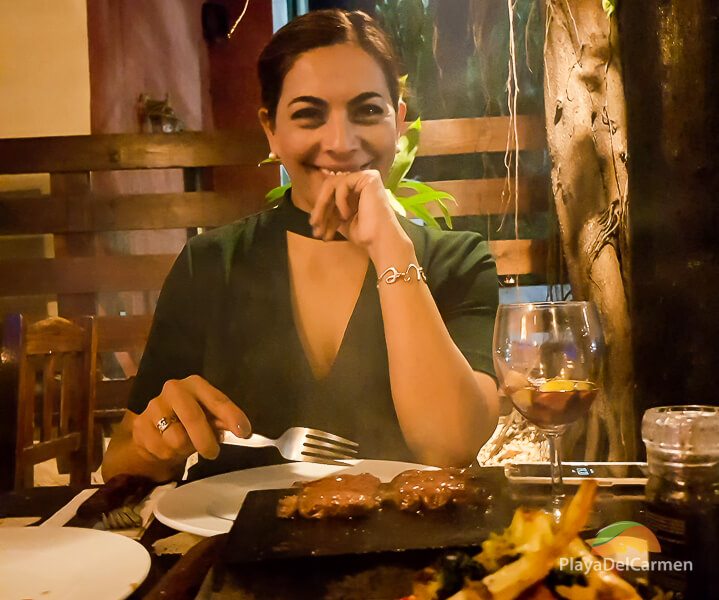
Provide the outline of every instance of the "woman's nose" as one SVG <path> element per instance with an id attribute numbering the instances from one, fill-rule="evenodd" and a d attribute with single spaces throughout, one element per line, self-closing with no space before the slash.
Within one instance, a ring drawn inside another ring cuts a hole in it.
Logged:
<path id="1" fill-rule="evenodd" d="M 325 127 L 324 144 L 326 150 L 338 154 L 343 154 L 350 153 L 359 148 L 359 140 L 357 134 L 356 128 L 346 116 L 337 116 L 329 119 Z"/>

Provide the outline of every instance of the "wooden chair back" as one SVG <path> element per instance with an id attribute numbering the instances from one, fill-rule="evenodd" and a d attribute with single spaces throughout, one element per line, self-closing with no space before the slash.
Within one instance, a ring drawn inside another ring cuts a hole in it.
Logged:
<path id="1" fill-rule="evenodd" d="M 53 316 L 31 324 L 20 314 L 10 314 L 4 320 L 2 355 L 2 395 L 4 426 L 3 438 L 5 442 L 2 458 L 4 464 L 2 488 L 19 490 L 34 486 L 34 465 L 54 458 L 68 460 L 71 485 L 89 485 L 92 467 L 94 390 L 96 339 L 92 317 L 78 317 L 70 320 Z"/>

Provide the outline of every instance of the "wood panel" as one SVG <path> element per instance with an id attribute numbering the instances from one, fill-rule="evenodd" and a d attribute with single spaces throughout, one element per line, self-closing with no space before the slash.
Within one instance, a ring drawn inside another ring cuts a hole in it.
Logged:
<path id="1" fill-rule="evenodd" d="M 99 316 L 95 318 L 97 337 L 98 352 L 134 351 L 143 349 L 152 323 L 152 315 L 135 315 L 133 316 Z"/>
<path id="2" fill-rule="evenodd" d="M 504 178 L 451 180 L 429 182 L 429 184 L 439 190 L 451 193 L 457 199 L 457 205 L 448 204 L 450 214 L 454 216 L 504 214 L 515 214 L 515 209 L 513 191 L 514 181 L 507 182 Z M 547 210 L 546 186 L 544 181 L 534 178 L 519 178 L 519 199 L 517 211 L 520 215 Z M 441 210 L 437 207 L 435 202 L 429 205 L 430 213 L 436 216 L 442 216 Z"/>
<path id="3" fill-rule="evenodd" d="M 484 152 L 504 152 L 506 148 L 510 123 L 509 117 L 485 117 L 481 118 L 470 118 L 423 121 L 418 156 L 432 156 Z M 546 137 L 543 118 L 535 116 L 521 116 L 517 116 L 518 144 L 520 150 L 539 150 L 546 146 Z"/>
<path id="4" fill-rule="evenodd" d="M 521 240 L 502 240 L 490 241 L 490 248 L 496 260 L 498 275 L 546 274 L 547 252 L 548 248 L 546 240 Z"/>
<path id="5" fill-rule="evenodd" d="M 91 232 L 86 233 L 74 233 L 54 235 L 54 257 L 94 256 L 95 252 L 96 236 Z M 85 171 L 70 173 L 50 173 L 51 194 L 59 196 L 73 194 L 82 196 L 90 193 L 91 189 L 90 173 Z M 96 314 L 96 298 L 94 294 L 79 294 L 68 296 L 58 293 L 58 313 L 64 315 L 85 315 Z"/>
<path id="6" fill-rule="evenodd" d="M 100 413 L 100 416 L 112 418 L 121 417 L 124 410 L 127 406 L 129 395 L 134 381 L 134 377 L 130 377 L 126 379 L 115 379 L 101 380 L 96 382 L 96 413 Z"/>
<path id="7" fill-rule="evenodd" d="M 110 256 L 46 259 L 21 259 L 0 261 L 0 295 L 62 294 L 127 291 L 154 290 L 159 289 L 176 257 L 172 255 L 144 255 L 140 256 Z"/>
<path id="8" fill-rule="evenodd" d="M 223 131 L 219 132 L 184 132 L 172 134 L 100 134 L 81 136 L 44 137 L 0 140 L 0 173 L 7 174 L 115 170 L 256 164 L 267 154 L 267 145 L 264 137 L 254 132 Z"/>
<path id="9" fill-rule="evenodd" d="M 237 194 L 228 192 L 179 192 L 177 193 L 121 195 L 71 195 L 59 197 L 43 195 L 24 198 L 0 198 L 0 234 L 66 233 L 163 229 L 197 227 L 213 227 L 228 223 L 246 216 Z"/>

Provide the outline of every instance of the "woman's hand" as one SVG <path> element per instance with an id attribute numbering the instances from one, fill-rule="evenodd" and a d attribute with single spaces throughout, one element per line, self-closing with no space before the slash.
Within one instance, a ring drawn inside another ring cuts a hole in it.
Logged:
<path id="1" fill-rule="evenodd" d="M 371 253 L 380 240 L 393 233 L 402 235 L 403 231 L 390 204 L 389 197 L 379 172 L 375 170 L 366 170 L 357 172 L 332 174 L 328 173 L 310 216 L 314 236 L 327 241 L 333 239 L 337 230 L 353 243 L 366 249 Z"/>
<path id="2" fill-rule="evenodd" d="M 132 421 L 132 440 L 145 459 L 179 464 L 196 451 L 205 458 L 214 459 L 219 455 L 218 437 L 221 429 L 228 430 L 243 438 L 251 434 L 251 426 L 245 414 L 230 399 L 200 376 L 194 375 L 181 380 L 170 380 L 165 383 L 160 395 L 150 401 L 145 411 Z M 163 418 L 169 425 L 162 431 L 157 427 Z"/>

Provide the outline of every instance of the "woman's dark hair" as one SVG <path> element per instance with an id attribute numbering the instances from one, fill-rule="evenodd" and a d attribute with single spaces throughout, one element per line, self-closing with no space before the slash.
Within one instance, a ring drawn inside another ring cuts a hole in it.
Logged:
<path id="1" fill-rule="evenodd" d="M 318 48 L 346 43 L 355 43 L 376 60 L 383 72 L 388 86 L 393 106 L 398 107 L 400 93 L 399 74 L 396 56 L 388 37 L 371 17 L 360 11 L 349 12 L 338 9 L 328 9 L 309 12 L 293 20 L 277 31 L 262 52 L 258 61 L 258 72 L 261 88 L 262 104 L 267 110 L 270 121 L 274 122 L 285 76 L 302 53 Z"/>

